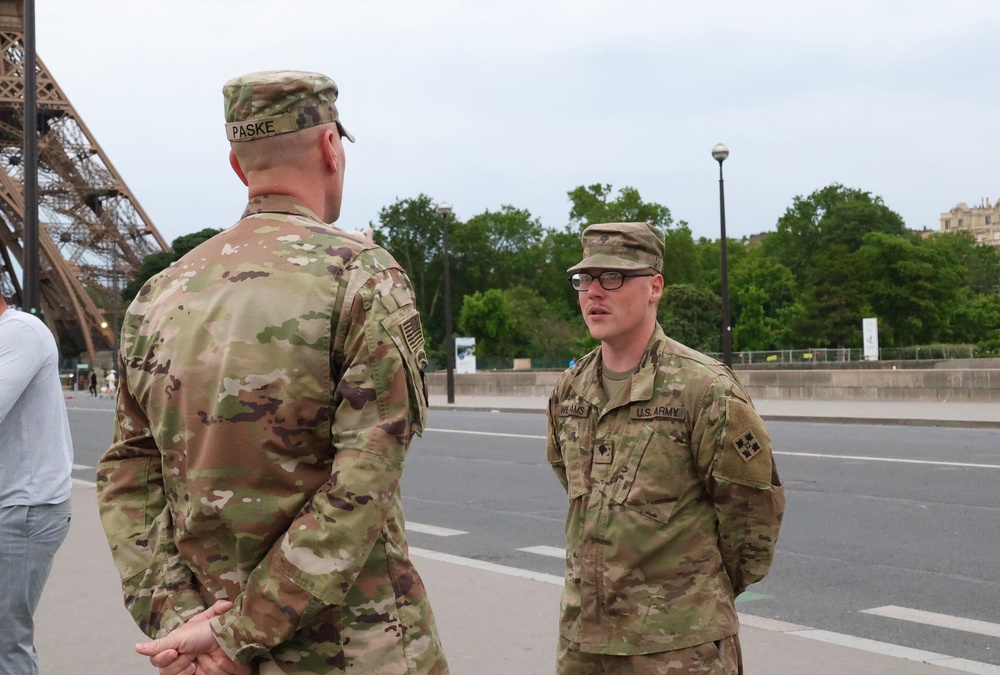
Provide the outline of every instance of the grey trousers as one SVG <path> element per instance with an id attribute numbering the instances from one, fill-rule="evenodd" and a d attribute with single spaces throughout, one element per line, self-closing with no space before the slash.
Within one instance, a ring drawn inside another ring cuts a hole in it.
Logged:
<path id="1" fill-rule="evenodd" d="M 71 520 L 71 506 L 69 500 L 58 504 L 31 506 L 14 506 L 0 507 L 0 675 L 38 675 L 37 659 L 33 643 L 34 624 L 33 614 L 38 604 L 56 552 L 66 537 Z"/>

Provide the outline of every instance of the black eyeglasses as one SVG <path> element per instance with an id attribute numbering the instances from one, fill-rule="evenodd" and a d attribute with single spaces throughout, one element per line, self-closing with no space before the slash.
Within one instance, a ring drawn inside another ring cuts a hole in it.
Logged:
<path id="1" fill-rule="evenodd" d="M 569 279 L 574 289 L 578 291 L 587 291 L 591 285 L 596 279 L 604 290 L 616 290 L 621 288 L 626 278 L 639 277 L 651 277 L 655 275 L 647 273 L 639 274 L 628 274 L 618 271 L 607 271 L 596 277 L 590 274 L 584 273 L 577 273 L 572 275 Z"/>

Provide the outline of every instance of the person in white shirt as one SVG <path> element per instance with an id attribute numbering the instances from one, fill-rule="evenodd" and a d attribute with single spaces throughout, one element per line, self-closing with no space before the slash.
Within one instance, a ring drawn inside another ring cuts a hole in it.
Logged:
<path id="1" fill-rule="evenodd" d="M 0 646 L 0 675 L 38 675 L 37 657 L 33 642 L 33 617 L 56 552 L 68 533 L 71 515 L 70 499 L 73 450 L 63 392 L 59 377 L 57 346 L 52 334 L 38 318 L 10 307 L 0 295 Z"/>

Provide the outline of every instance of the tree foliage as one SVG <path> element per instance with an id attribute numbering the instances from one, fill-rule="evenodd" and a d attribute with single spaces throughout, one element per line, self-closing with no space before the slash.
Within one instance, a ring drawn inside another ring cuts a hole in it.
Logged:
<path id="1" fill-rule="evenodd" d="M 981 344 L 1000 353 L 1000 250 L 979 244 L 967 233 L 940 233 L 923 238 L 906 230 L 902 219 L 876 195 L 834 183 L 803 197 L 794 197 L 773 231 L 749 240 L 726 240 L 734 347 L 737 351 L 826 347 L 861 347 L 861 320 L 869 315 L 879 319 L 881 345 L 906 347 L 944 341 Z M 444 230 L 447 221 L 453 316 L 460 331 L 477 338 L 477 354 L 483 357 L 527 357 L 558 361 L 580 356 L 595 346 L 580 315 L 577 292 L 568 284 L 566 269 L 581 260 L 580 231 L 591 223 L 649 221 L 665 233 L 665 286 L 657 317 L 669 335 L 692 348 L 717 354 L 721 341 L 721 247 L 718 239 L 694 238 L 687 223 L 674 224 L 668 207 L 644 200 L 635 188 L 596 184 L 569 190 L 569 214 L 561 228 L 547 227 L 528 211 L 508 204 L 461 220 L 453 215 L 445 221 L 428 195 L 399 199 L 382 209 L 373 228 L 375 240 L 396 257 L 413 282 L 428 341 L 428 353 L 441 358 L 444 338 Z M 217 231 L 207 230 L 175 239 L 173 252 L 148 257 L 134 285 L 123 292 L 131 297 L 147 278 Z"/>
<path id="2" fill-rule="evenodd" d="M 568 193 L 571 203 L 569 220 L 571 225 L 579 231 L 591 224 L 600 223 L 629 222 L 648 222 L 662 230 L 668 230 L 673 223 L 668 207 L 652 202 L 645 202 L 635 188 L 625 187 L 620 189 L 616 197 L 612 198 L 613 189 L 610 184 L 595 184 L 588 186 L 579 186 Z"/>

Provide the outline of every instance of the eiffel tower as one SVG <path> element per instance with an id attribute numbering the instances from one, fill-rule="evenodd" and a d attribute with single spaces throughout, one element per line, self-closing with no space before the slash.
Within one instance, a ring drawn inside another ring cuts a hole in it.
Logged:
<path id="1" fill-rule="evenodd" d="M 37 94 L 40 297 L 43 318 L 57 336 L 63 356 L 85 355 L 90 365 L 97 365 L 97 352 L 113 349 L 124 306 L 119 289 L 133 279 L 144 257 L 169 248 L 40 58 L 36 59 Z M 23 266 L 24 178 L 23 146 L 24 38 L 24 0 L 0 0 L 0 291 L 24 305 L 18 275 Z"/>

